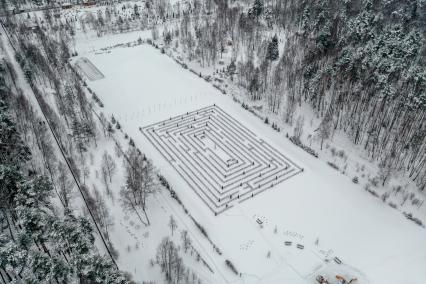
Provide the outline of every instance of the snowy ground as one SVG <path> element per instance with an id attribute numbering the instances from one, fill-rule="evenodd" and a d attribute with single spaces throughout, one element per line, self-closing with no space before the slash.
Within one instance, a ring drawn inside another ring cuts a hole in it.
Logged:
<path id="1" fill-rule="evenodd" d="M 200 198 L 211 210 L 215 215 L 219 214 L 267 190 L 271 189 L 290 178 L 302 172 L 301 168 L 254 133 L 249 131 L 245 126 L 232 118 L 218 106 L 214 105 L 176 116 L 140 129 L 146 137 L 182 177 Z"/>
<path id="2" fill-rule="evenodd" d="M 183 222 L 176 213 L 179 208 L 174 204 L 169 196 L 158 194 L 149 200 L 150 205 L 148 212 L 151 224 L 150 226 L 145 226 L 134 213 L 123 210 L 120 204 L 119 190 L 125 183 L 125 177 L 123 157 L 117 149 L 116 140 L 125 151 L 128 143 L 122 132 L 116 130 L 115 139 L 110 138 L 102 139 L 98 145 L 90 150 L 90 157 L 89 166 L 91 178 L 88 184 L 92 193 L 96 190 L 101 193 L 111 214 L 111 221 L 108 234 L 114 248 L 119 253 L 118 264 L 121 269 L 130 272 L 138 283 L 142 281 L 161 283 L 163 278 L 158 265 L 152 266 L 151 260 L 155 262 L 156 250 L 159 243 L 163 238 L 169 236 L 177 244 L 181 245 L 180 232 L 184 230 L 189 231 L 189 236 L 193 241 L 192 248 L 185 255 L 181 249 L 180 254 L 185 260 L 185 265 L 192 269 L 204 283 L 214 283 L 219 280 L 211 272 L 196 259 L 196 252 L 200 253 L 207 264 L 212 265 L 211 259 L 204 259 L 209 256 L 202 251 L 202 246 L 196 240 L 197 236 L 192 233 L 188 227 L 189 222 Z M 101 181 L 100 174 L 103 152 L 112 155 L 117 164 L 117 171 L 114 175 L 109 186 L 111 193 L 107 193 L 104 185 Z M 168 222 L 172 214 L 176 218 L 177 228 L 172 237 Z"/>
<path id="3" fill-rule="evenodd" d="M 358 277 L 361 283 L 423 283 L 426 276 L 426 231 L 408 221 L 399 213 L 377 199 L 373 199 L 348 179 L 292 144 L 279 133 L 266 126 L 257 118 L 244 110 L 228 96 L 222 94 L 197 76 L 183 69 L 168 57 L 150 46 L 121 47 L 104 52 L 92 52 L 79 46 L 77 41 L 76 46 L 80 56 L 86 57 L 105 75 L 104 79 L 87 82 L 105 104 L 104 112 L 115 116 L 140 149 L 146 153 L 169 181 L 193 216 L 205 227 L 210 237 L 223 252 L 223 257 L 218 257 L 204 240 L 197 244 L 208 259 L 215 272 L 211 282 L 268 283 L 313 283 L 316 270 L 325 275 L 341 274 L 346 277 Z M 139 131 L 141 127 L 208 106 L 217 105 L 249 129 L 304 169 L 304 172 L 251 199 L 215 216 L 149 140 Z M 118 36 L 112 44 L 107 37 L 92 43 L 93 49 L 110 46 L 120 42 L 130 42 L 148 33 L 132 33 Z M 183 223 L 190 224 L 186 217 L 170 199 L 163 199 L 167 192 L 159 196 L 158 209 L 164 201 L 181 217 Z M 138 260 L 145 251 L 141 249 L 138 253 L 120 256 L 120 264 L 130 265 Z M 223 263 L 223 258 L 230 259 L 242 274 L 241 278 L 232 276 Z M 126 243 L 135 243 L 123 230 L 119 242 L 124 248 Z M 132 230 L 138 239 L 143 239 L 144 230 Z M 333 262 L 335 255 L 344 262 L 342 266 Z M 123 214 L 122 220 L 124 228 L 130 224 Z M 290 246 L 285 245 L 284 241 L 292 241 Z M 155 216 L 160 213 L 154 210 L 151 214 Z M 297 244 L 303 245 L 303 249 L 297 248 Z M 262 227 L 256 222 L 262 220 Z"/>
<path id="4" fill-rule="evenodd" d="M 98 80 L 104 78 L 104 76 L 88 59 L 84 57 L 81 57 L 76 61 L 75 66 L 79 72 L 83 73 L 89 80 L 93 81 Z"/>

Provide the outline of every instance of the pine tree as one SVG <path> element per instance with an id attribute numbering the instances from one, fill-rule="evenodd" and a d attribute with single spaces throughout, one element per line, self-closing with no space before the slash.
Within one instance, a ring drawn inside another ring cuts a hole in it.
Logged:
<path id="1" fill-rule="evenodd" d="M 270 42 L 269 43 L 267 49 L 267 54 L 266 56 L 268 60 L 273 61 L 278 59 L 279 58 L 279 54 L 278 41 L 277 35 L 274 35 L 274 36 Z"/>
<path id="2" fill-rule="evenodd" d="M 260 18 L 259 17 L 262 13 L 264 9 L 264 5 L 263 0 L 255 0 L 253 4 L 252 11 L 253 9 L 253 12 L 256 17 L 256 18 Z"/>
<path id="3" fill-rule="evenodd" d="M 227 72 L 231 77 L 231 82 L 233 79 L 233 75 L 234 75 L 236 71 L 236 67 L 235 62 L 233 59 L 230 64 L 229 64 L 227 68 Z"/>
<path id="4" fill-rule="evenodd" d="M 14 122 L 8 112 L 8 108 L 2 100 L 0 100 L 0 153 L 1 151 L 0 160 L 1 164 L 7 163 L 11 165 L 16 165 L 22 162 L 28 161 L 30 157 L 30 152 L 27 146 L 24 145 L 22 139 L 17 131 L 16 126 Z"/>

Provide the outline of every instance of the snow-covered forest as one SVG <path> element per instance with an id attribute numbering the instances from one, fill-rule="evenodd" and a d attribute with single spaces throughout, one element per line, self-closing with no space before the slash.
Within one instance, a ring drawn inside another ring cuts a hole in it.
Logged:
<path id="1" fill-rule="evenodd" d="M 364 283 L 424 283 L 426 276 L 426 47 L 426 3 L 422 0 L 346 0 L 297 1 L 293 0 L 136 0 L 101 1 L 3 0 L 0 4 L 0 283 Z"/>

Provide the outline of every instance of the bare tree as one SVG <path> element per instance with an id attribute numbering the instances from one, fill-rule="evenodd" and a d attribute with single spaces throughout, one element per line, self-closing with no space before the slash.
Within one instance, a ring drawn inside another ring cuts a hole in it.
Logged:
<path id="1" fill-rule="evenodd" d="M 171 228 L 172 235 L 173 237 L 174 232 L 177 228 L 177 224 L 175 219 L 174 219 L 173 215 L 170 215 L 169 224 L 170 230 Z"/>
<path id="2" fill-rule="evenodd" d="M 165 276 L 167 283 L 177 283 L 175 284 L 181 283 L 184 278 L 185 267 L 182 259 L 179 255 L 178 250 L 173 241 L 167 237 L 162 240 L 157 250 L 157 261 L 161 268 L 161 269 Z"/>
<path id="3" fill-rule="evenodd" d="M 107 151 L 105 151 L 102 157 L 102 171 L 105 171 L 107 174 L 110 182 L 112 181 L 112 177 L 114 174 L 116 170 L 116 165 L 111 155 L 109 155 Z"/>
<path id="4" fill-rule="evenodd" d="M 155 25 L 151 31 L 152 38 L 153 40 L 157 40 L 159 36 L 159 32 L 157 26 L 156 27 Z"/>
<path id="5" fill-rule="evenodd" d="M 192 244 L 192 242 L 189 236 L 188 231 L 185 230 L 181 232 L 181 237 L 183 245 L 183 246 L 185 253 L 189 250 Z"/>
<path id="6" fill-rule="evenodd" d="M 139 210 L 139 205 L 137 199 L 136 199 L 133 191 L 128 188 L 124 186 L 123 186 L 120 191 L 120 200 L 122 207 L 126 210 L 134 212 L 138 217 L 141 222 L 142 223 L 146 226 L 148 226 L 148 224 L 142 217 L 139 213 L 138 208 Z"/>
<path id="7" fill-rule="evenodd" d="M 379 177 L 382 181 L 382 186 L 386 186 L 385 185 L 387 182 L 392 173 L 396 170 L 394 165 L 392 162 L 390 155 L 389 154 L 386 158 L 379 163 Z"/>
<path id="8" fill-rule="evenodd" d="M 317 134 L 320 139 L 321 151 L 323 148 L 323 144 L 324 140 L 326 140 L 330 138 L 331 134 L 331 127 L 330 120 L 324 118 L 320 125 L 315 131 L 318 131 L 318 134 Z"/>
<path id="9" fill-rule="evenodd" d="M 303 132 L 304 123 L 305 121 L 304 116 L 301 115 L 297 118 L 296 123 L 296 124 L 294 128 L 293 135 L 299 142 Z"/>
<path id="10" fill-rule="evenodd" d="M 69 171 L 68 169 L 63 163 L 59 162 L 58 169 L 57 184 L 59 188 L 58 187 L 58 192 L 61 200 L 65 208 L 65 209 L 70 210 L 71 201 L 73 197 L 72 189 L 73 187 L 73 183 L 69 176 Z"/>
<path id="11" fill-rule="evenodd" d="M 101 194 L 96 188 L 94 185 L 93 191 L 94 191 L 93 197 L 95 204 L 94 208 L 95 206 L 94 214 L 97 222 L 102 228 L 104 232 L 106 238 L 109 240 L 109 231 L 110 227 L 114 225 L 113 219 L 107 206 Z"/>
<path id="12" fill-rule="evenodd" d="M 119 142 L 117 142 L 114 147 L 115 153 L 118 158 L 121 158 L 122 153 L 120 144 L 117 143 Z"/>
<path id="13" fill-rule="evenodd" d="M 158 190 L 157 181 L 153 165 L 152 165 L 151 161 L 147 160 L 138 150 L 132 147 L 127 152 L 127 163 L 125 164 L 126 170 L 126 186 L 120 191 L 122 202 L 125 208 L 129 208 L 137 213 L 139 218 L 144 224 L 150 224 L 150 222 L 146 210 L 148 197 L 153 194 Z M 142 219 L 137 211 L 138 208 L 142 209 L 146 219 L 146 223 Z"/>
<path id="14" fill-rule="evenodd" d="M 109 176 L 107 170 L 103 167 L 101 167 L 101 180 L 105 188 L 106 193 L 107 193 L 111 198 L 112 194 L 109 183 L 110 183 Z"/>
<path id="15" fill-rule="evenodd" d="M 296 109 L 297 103 L 295 99 L 291 96 L 287 96 L 286 105 L 285 104 L 284 114 L 284 118 L 285 122 L 291 125 L 293 124 L 293 117 Z"/>
<path id="16" fill-rule="evenodd" d="M 102 127 L 103 132 L 105 137 L 106 137 L 106 132 L 108 124 L 108 121 L 103 112 L 101 112 L 99 116 L 99 117 Z"/>

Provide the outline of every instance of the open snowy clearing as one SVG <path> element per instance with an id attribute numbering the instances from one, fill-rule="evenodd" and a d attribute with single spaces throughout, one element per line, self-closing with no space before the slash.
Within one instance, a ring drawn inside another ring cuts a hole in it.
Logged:
<path id="1" fill-rule="evenodd" d="M 209 84 L 181 67 L 169 58 L 150 46 L 140 46 L 114 49 L 107 53 L 98 54 L 79 51 L 80 56 L 85 56 L 106 76 L 102 80 L 89 82 L 89 86 L 96 92 L 105 105 L 105 112 L 115 116 L 135 142 L 154 162 L 168 180 L 191 213 L 206 229 L 210 237 L 242 274 L 240 278 L 225 274 L 225 282 L 256 283 L 312 283 L 317 270 L 330 275 L 341 274 L 347 277 L 358 277 L 360 283 L 423 283 L 426 276 L 426 231 L 408 221 L 386 205 L 370 197 L 367 193 L 321 161 L 312 157 L 286 140 L 282 135 L 265 126 L 258 118 L 245 111 L 228 96 L 223 95 Z M 304 170 L 304 172 L 245 202 L 236 204 L 218 216 L 214 215 L 156 147 L 140 132 L 139 128 L 214 104 L 218 106 Z M 336 256 L 343 261 L 343 265 L 331 264 Z M 217 268 L 223 271 L 227 269 L 223 263 L 216 263 Z M 210 258 L 218 260 L 212 250 Z M 292 241 L 291 245 L 286 245 L 285 241 Z"/>

